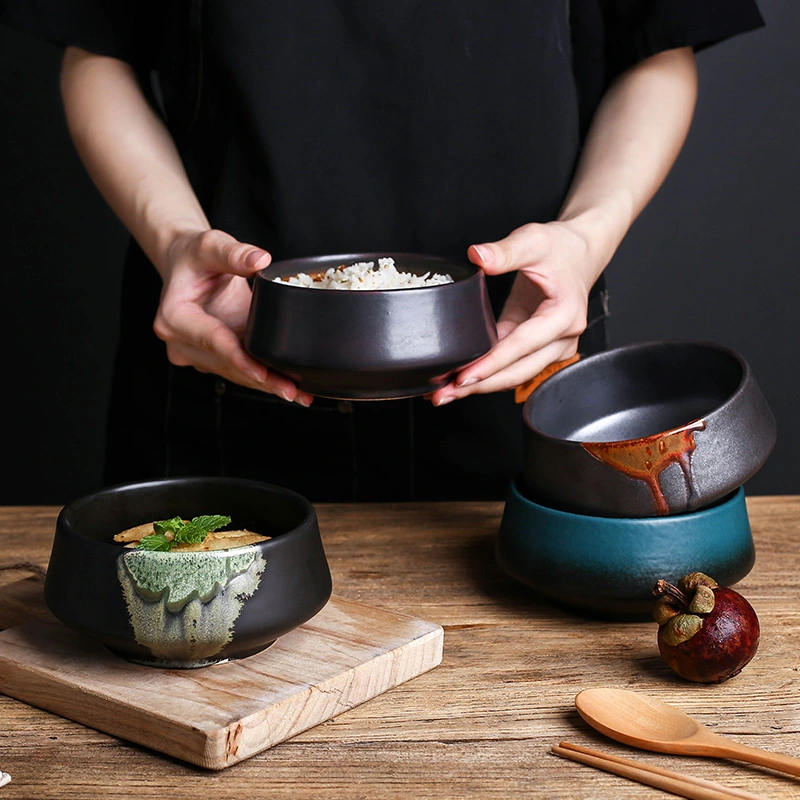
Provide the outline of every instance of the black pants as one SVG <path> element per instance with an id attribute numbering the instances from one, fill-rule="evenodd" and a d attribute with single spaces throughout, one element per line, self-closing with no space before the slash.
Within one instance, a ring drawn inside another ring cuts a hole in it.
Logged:
<path id="1" fill-rule="evenodd" d="M 509 392 L 470 397 L 436 409 L 423 398 L 384 401 L 348 402 L 317 398 L 309 409 L 185 368 L 171 367 L 148 326 L 122 341 L 117 362 L 108 425 L 105 483 L 109 484 L 182 475 L 226 475 L 257 479 L 294 489 L 315 502 L 503 499 L 510 479 L 520 471 L 522 459 L 522 408 Z M 580 341 L 580 352 L 585 356 L 606 348 L 607 297 L 601 283 L 590 297 L 589 327 Z"/>

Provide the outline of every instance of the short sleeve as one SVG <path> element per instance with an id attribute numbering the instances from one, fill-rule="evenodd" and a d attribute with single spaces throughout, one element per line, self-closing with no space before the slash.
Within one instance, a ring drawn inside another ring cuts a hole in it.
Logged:
<path id="1" fill-rule="evenodd" d="M 608 76 L 612 77 L 648 57 L 665 50 L 689 46 L 697 51 L 741 33 L 756 29 L 765 24 L 754 0 L 598 0 L 604 26 L 605 50 Z"/>
<path id="2" fill-rule="evenodd" d="M 570 0 L 570 18 L 572 34 L 573 68 L 580 104 L 581 132 L 585 136 L 599 100 L 612 80 L 622 72 L 648 57 L 662 51 L 682 47 L 691 47 L 697 51 L 741 33 L 756 29 L 765 24 L 754 0 Z"/>
<path id="3" fill-rule="evenodd" d="M 140 68 L 149 68 L 156 54 L 155 39 L 156 21 L 153 10 L 155 0 L 0 0 L 0 23 L 20 31 L 62 46 L 75 46 L 97 54 L 118 58 Z"/>

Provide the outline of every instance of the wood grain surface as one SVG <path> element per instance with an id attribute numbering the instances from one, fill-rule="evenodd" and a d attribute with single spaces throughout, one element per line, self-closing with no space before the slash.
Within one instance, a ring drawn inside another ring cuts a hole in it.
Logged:
<path id="1" fill-rule="evenodd" d="M 153 749 L 210 769 L 224 769 L 360 704 L 440 664 L 444 633 L 438 625 L 334 596 L 313 619 L 277 640 L 270 648 L 249 658 L 196 670 L 166 670 L 132 664 L 108 652 L 101 644 L 71 631 L 53 617 L 36 619 L 0 632 L 0 690 L 17 699 Z"/>
<path id="2" fill-rule="evenodd" d="M 800 798 L 800 780 L 764 769 L 730 761 L 639 752 L 604 738 L 579 719 L 573 700 L 579 690 L 596 686 L 615 686 L 645 692 L 682 708 L 715 731 L 751 745 L 800 757 L 800 497 L 754 497 L 747 500 L 758 559 L 753 570 L 738 586 L 759 614 L 763 634 L 757 655 L 739 676 L 717 686 L 689 684 L 674 676 L 658 657 L 655 624 L 602 622 L 578 617 L 550 606 L 505 576 L 494 563 L 493 546 L 503 508 L 496 503 L 317 506 L 336 595 L 444 625 L 444 659 L 438 668 L 222 772 L 210 772 L 123 741 L 7 697 L 0 697 L 0 769 L 13 777 L 0 791 L 0 800 L 52 798 L 288 798 L 314 800 L 325 798 L 539 798 L 551 800 L 656 800 L 670 795 L 554 756 L 549 747 L 564 740 L 692 774 L 772 798 Z M 46 566 L 57 508 L 0 508 L 0 562 L 29 561 Z M 21 574 L 0 574 L 0 581 L 17 581 Z"/>

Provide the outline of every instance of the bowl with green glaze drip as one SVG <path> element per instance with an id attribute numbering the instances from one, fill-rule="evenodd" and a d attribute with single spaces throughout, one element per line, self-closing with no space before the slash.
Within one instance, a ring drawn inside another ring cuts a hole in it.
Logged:
<path id="1" fill-rule="evenodd" d="M 68 627 L 100 641 L 108 649 L 129 661 L 167 668 L 198 668 L 259 653 L 280 637 L 313 617 L 327 602 L 331 593 L 331 578 L 313 506 L 302 496 L 281 487 L 243 479 L 200 477 L 162 480 L 111 487 L 69 503 L 59 514 L 45 585 L 45 597 L 49 610 Z M 230 515 L 233 527 L 268 536 L 268 540 L 230 549 L 189 552 L 170 552 L 127 548 L 112 540 L 116 533 L 144 523 L 178 516 L 187 519 L 206 514 Z"/>
<path id="2" fill-rule="evenodd" d="M 596 516 L 563 511 L 532 501 L 522 493 L 517 481 L 510 487 L 495 545 L 496 560 L 508 574 L 557 606 L 591 617 L 625 620 L 652 619 L 653 590 L 656 580 L 663 579 L 675 584 L 681 576 L 697 571 L 708 574 L 721 585 L 730 586 L 747 575 L 755 562 L 755 550 L 746 506 L 744 489 L 740 488 L 720 501 L 703 509 L 683 514 L 645 518 Z"/>

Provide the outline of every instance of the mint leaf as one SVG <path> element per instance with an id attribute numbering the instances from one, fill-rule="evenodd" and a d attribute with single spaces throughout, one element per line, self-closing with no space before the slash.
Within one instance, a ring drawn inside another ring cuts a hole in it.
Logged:
<path id="1" fill-rule="evenodd" d="M 231 523 L 231 517 L 218 515 L 202 515 L 194 518 L 190 521 L 174 532 L 175 536 L 174 541 L 177 543 L 198 543 L 204 541 L 208 533 L 223 527 Z"/>
<path id="2" fill-rule="evenodd" d="M 167 539 L 162 532 L 148 535 L 143 537 L 136 546 L 137 549 L 156 551 L 170 551 L 174 543 Z"/>
<path id="3" fill-rule="evenodd" d="M 216 515 L 206 515 L 193 518 L 189 524 L 196 524 L 207 532 L 215 531 L 230 524 L 232 520 L 230 516 Z"/>
<path id="4" fill-rule="evenodd" d="M 169 532 L 176 533 L 185 526 L 186 523 L 184 523 L 181 517 L 174 517 L 170 519 L 156 522 L 153 523 L 155 533 L 163 535 Z"/>
<path id="5" fill-rule="evenodd" d="M 136 549 L 166 551 L 171 551 L 174 546 L 179 543 L 200 543 L 204 541 L 208 533 L 231 524 L 231 517 L 219 515 L 203 515 L 194 518 L 185 524 L 181 516 L 153 523 L 155 533 L 142 538 Z M 167 537 L 166 533 L 173 533 L 172 539 Z"/>

